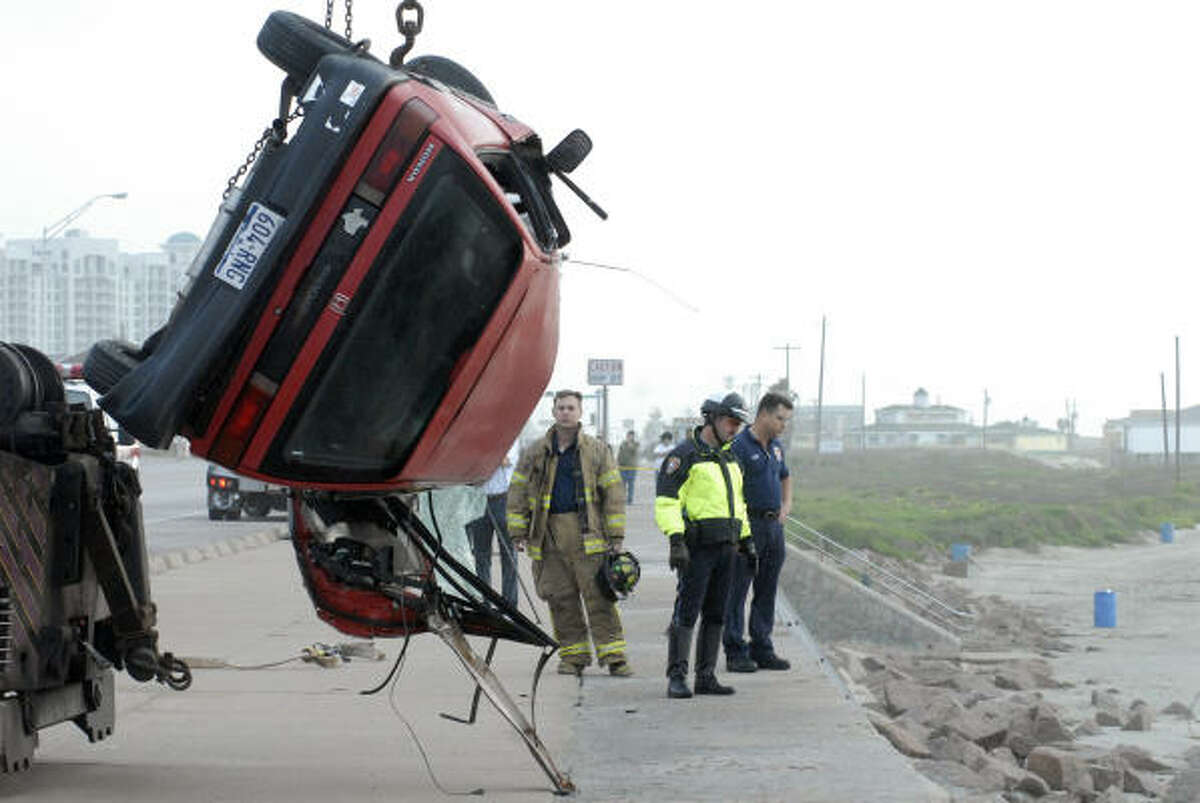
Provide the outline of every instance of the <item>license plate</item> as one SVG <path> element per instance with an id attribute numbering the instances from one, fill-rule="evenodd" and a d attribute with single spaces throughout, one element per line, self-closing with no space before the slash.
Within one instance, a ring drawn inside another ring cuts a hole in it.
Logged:
<path id="1" fill-rule="evenodd" d="M 237 231 L 227 247 L 220 261 L 214 270 L 214 276 L 240 291 L 243 288 L 274 237 L 286 219 L 257 202 L 252 202 Z"/>

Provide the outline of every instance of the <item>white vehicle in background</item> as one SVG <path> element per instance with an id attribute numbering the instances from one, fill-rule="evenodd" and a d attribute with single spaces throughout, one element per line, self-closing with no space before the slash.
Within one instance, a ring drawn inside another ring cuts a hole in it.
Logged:
<path id="1" fill-rule="evenodd" d="M 129 465 L 136 471 L 140 471 L 141 445 L 118 425 L 106 412 L 104 418 L 106 426 L 116 445 L 116 455 L 118 460 Z M 99 394 L 80 379 L 64 378 L 66 401 L 70 404 L 82 404 L 87 410 L 99 409 L 98 400 Z"/>
<path id="2" fill-rule="evenodd" d="M 237 474 L 220 465 L 209 463 L 206 474 L 208 516 L 210 520 L 238 520 L 244 511 L 248 517 L 258 519 L 266 518 L 274 510 L 286 511 L 287 507 L 286 489 L 282 486 L 272 485 L 262 481 Z"/>

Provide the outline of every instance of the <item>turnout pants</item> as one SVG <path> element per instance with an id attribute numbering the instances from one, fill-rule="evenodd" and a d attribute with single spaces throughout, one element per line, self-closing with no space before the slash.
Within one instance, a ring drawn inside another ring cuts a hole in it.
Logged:
<path id="1" fill-rule="evenodd" d="M 542 545 L 542 559 L 531 563 L 537 594 L 548 603 L 555 638 L 560 643 L 559 656 L 563 662 L 578 666 L 589 666 L 592 660 L 589 640 L 589 624 L 599 663 L 603 665 L 625 661 L 626 644 L 616 604 L 602 595 L 597 578 L 605 553 L 585 554 L 583 537 L 577 513 L 550 514 L 547 536 Z"/>
<path id="2" fill-rule="evenodd" d="M 744 557 L 738 555 L 734 562 L 733 579 L 728 601 L 723 640 L 727 657 L 746 656 L 757 658 L 771 655 L 774 651 L 771 635 L 774 622 L 777 585 L 786 552 L 782 523 L 778 520 L 751 516 L 750 525 L 759 559 L 757 573 L 751 577 Z M 744 641 L 745 607 L 746 597 L 752 584 L 753 590 L 749 619 L 749 645 Z"/>

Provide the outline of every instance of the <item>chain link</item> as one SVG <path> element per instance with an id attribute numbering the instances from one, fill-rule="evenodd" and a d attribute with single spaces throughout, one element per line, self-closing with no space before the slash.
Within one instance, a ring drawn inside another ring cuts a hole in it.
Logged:
<path id="1" fill-rule="evenodd" d="M 226 200 L 233 191 L 239 181 L 257 160 L 270 142 L 272 147 L 281 144 L 287 138 L 287 125 L 294 120 L 303 115 L 303 107 L 298 105 L 286 118 L 276 118 L 263 132 L 244 161 L 230 178 L 222 195 L 222 201 Z"/>
<path id="2" fill-rule="evenodd" d="M 423 8 L 418 0 L 403 0 L 397 5 L 396 18 L 398 31 L 405 39 L 404 43 L 394 49 L 390 55 L 389 62 L 393 68 L 400 68 L 403 64 L 404 59 L 415 43 L 416 36 L 423 30 Z M 411 16 L 406 17 L 405 12 L 415 12 L 415 17 Z"/>
<path id="3" fill-rule="evenodd" d="M 345 32 L 345 38 L 352 41 L 352 4 L 353 0 L 345 0 L 345 13 L 344 20 L 346 25 Z M 334 0 L 326 0 L 325 25 L 326 29 L 332 30 L 334 4 Z"/>

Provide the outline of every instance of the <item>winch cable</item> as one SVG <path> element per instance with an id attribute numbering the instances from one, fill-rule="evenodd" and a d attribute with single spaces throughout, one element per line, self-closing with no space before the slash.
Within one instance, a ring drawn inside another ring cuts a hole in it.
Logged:
<path id="1" fill-rule="evenodd" d="M 404 660 L 409 644 L 411 637 L 411 632 L 407 632 L 401 650 L 391 669 L 383 681 L 373 688 L 359 691 L 359 695 L 373 695 L 384 689 L 393 679 Z"/>
<path id="2" fill-rule="evenodd" d="M 442 794 L 446 796 L 481 796 L 485 794 L 485 790 L 481 787 L 470 790 L 456 791 L 448 790 L 442 785 L 433 769 L 429 756 L 412 725 L 399 709 L 395 699 L 396 690 L 400 677 L 399 671 L 403 664 L 409 639 L 406 635 L 405 643 L 397 660 L 388 676 L 380 686 L 373 690 L 361 692 L 359 694 L 372 694 L 389 685 L 388 701 L 391 709 L 407 730 L 422 759 L 429 778 L 434 787 Z"/>
<path id="3" fill-rule="evenodd" d="M 695 313 L 699 313 L 700 309 L 685 300 L 671 290 L 640 271 L 632 268 L 574 259 L 567 254 L 562 254 L 562 262 L 574 265 L 630 274 L 639 278 L 654 286 L 678 304 Z"/>

